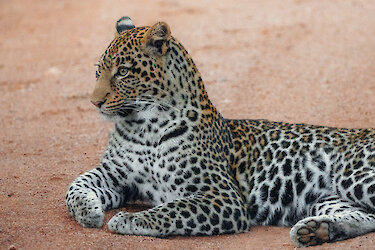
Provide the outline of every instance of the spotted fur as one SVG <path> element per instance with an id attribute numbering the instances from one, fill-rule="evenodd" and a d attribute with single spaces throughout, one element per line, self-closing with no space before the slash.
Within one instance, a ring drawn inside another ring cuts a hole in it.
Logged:
<path id="1" fill-rule="evenodd" d="M 91 99 L 103 116 L 115 123 L 108 146 L 98 167 L 83 174 L 73 181 L 66 194 L 66 203 L 70 214 L 84 227 L 102 227 L 105 211 L 121 207 L 134 200 L 148 201 L 154 207 L 145 211 L 134 213 L 119 212 L 108 223 L 109 230 L 116 233 L 154 236 L 161 237 L 172 235 L 209 235 L 244 232 L 254 225 L 293 226 L 289 236 L 297 246 L 308 246 L 355 237 L 375 230 L 375 129 L 343 129 L 257 120 L 234 120 L 224 119 L 208 98 L 201 76 L 189 54 L 177 40 L 171 36 L 169 26 L 161 21 L 150 27 L 134 27 L 127 17 L 119 20 L 117 29 L 118 33 L 101 58 L 96 72 L 97 83 Z"/>

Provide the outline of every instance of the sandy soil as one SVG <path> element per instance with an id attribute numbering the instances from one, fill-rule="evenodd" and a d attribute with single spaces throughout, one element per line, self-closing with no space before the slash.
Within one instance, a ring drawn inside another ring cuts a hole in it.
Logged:
<path id="1" fill-rule="evenodd" d="M 0 124 L 0 250 L 12 247 L 22 249 L 90 248 L 94 249 L 115 248 L 142 249 L 263 249 L 294 248 L 289 239 L 289 228 L 255 227 L 248 233 L 210 237 L 174 237 L 166 239 L 113 235 L 106 228 L 88 229 L 82 227 L 69 217 L 64 204 L 64 196 L 69 183 L 81 173 L 95 167 L 104 149 L 111 124 L 103 122 L 88 99 L 95 82 L 93 66 L 112 38 L 114 21 L 123 15 L 130 15 L 137 25 L 149 25 L 159 20 L 168 21 L 173 33 L 192 54 L 205 80 L 210 97 L 226 118 L 263 118 L 281 121 L 300 122 L 343 127 L 375 127 L 375 2 L 370 0 L 337 1 L 277 1 L 249 0 L 195 1 L 174 0 L 100 1 L 52 1 L 2 0 L 0 6 Z M 369 234 L 350 240 L 316 247 L 322 249 L 374 248 L 375 234 Z M 110 211 L 106 217 L 107 221 L 117 211 Z M 143 207 L 128 207 L 123 210 L 137 210 Z"/>

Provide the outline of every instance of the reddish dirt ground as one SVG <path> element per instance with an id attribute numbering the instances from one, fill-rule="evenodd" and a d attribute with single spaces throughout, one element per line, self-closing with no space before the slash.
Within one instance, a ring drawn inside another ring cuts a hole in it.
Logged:
<path id="1" fill-rule="evenodd" d="M 95 167 L 105 147 L 109 129 L 113 125 L 103 122 L 89 101 L 89 95 L 95 84 L 95 63 L 112 38 L 114 22 L 123 15 L 130 15 L 137 25 L 150 25 L 159 20 L 168 21 L 173 33 L 185 46 L 192 55 L 202 74 L 210 97 L 226 118 L 263 118 L 280 121 L 297 122 L 343 127 L 375 127 L 375 3 L 370 0 L 335 1 L 269 0 L 250 1 L 246 0 L 198 1 L 169 0 L 105 1 L 37 1 L 15 0 L 0 2 L 0 108 L 0 249 L 14 248 L 25 249 L 79 249 L 84 248 L 101 249 L 112 248 L 145 249 L 294 249 L 289 239 L 289 228 L 255 227 L 248 233 L 210 237 L 175 237 L 164 239 L 111 234 L 106 227 L 99 229 L 89 229 L 79 226 L 67 213 L 63 198 L 69 183 L 81 173 Z M 316 247 L 322 249 L 374 248 L 375 233 L 340 242 Z M 116 211 L 110 211 L 105 218 L 107 222 Z M 140 209 L 128 207 L 123 210 Z"/>

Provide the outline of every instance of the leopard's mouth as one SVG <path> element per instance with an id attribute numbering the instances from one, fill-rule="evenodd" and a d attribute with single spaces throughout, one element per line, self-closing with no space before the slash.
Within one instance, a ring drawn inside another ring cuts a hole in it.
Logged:
<path id="1" fill-rule="evenodd" d="M 133 112 L 134 114 L 134 109 L 124 109 L 118 110 L 114 112 L 106 112 L 100 109 L 99 110 L 100 114 L 106 119 L 111 120 L 114 118 L 124 118 L 130 116 Z"/>

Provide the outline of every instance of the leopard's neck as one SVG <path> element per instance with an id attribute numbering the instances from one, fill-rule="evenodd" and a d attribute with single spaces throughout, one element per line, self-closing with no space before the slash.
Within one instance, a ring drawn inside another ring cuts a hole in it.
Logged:
<path id="1" fill-rule="evenodd" d="M 210 100 L 207 93 L 200 73 L 193 60 L 183 46 L 176 40 L 172 39 L 169 49 L 166 56 L 165 65 L 167 70 L 166 74 L 168 90 L 172 87 L 173 95 L 171 98 L 170 102 L 174 104 L 177 109 L 190 109 L 197 112 L 206 118 L 216 119 L 220 119 L 220 114 Z"/>

